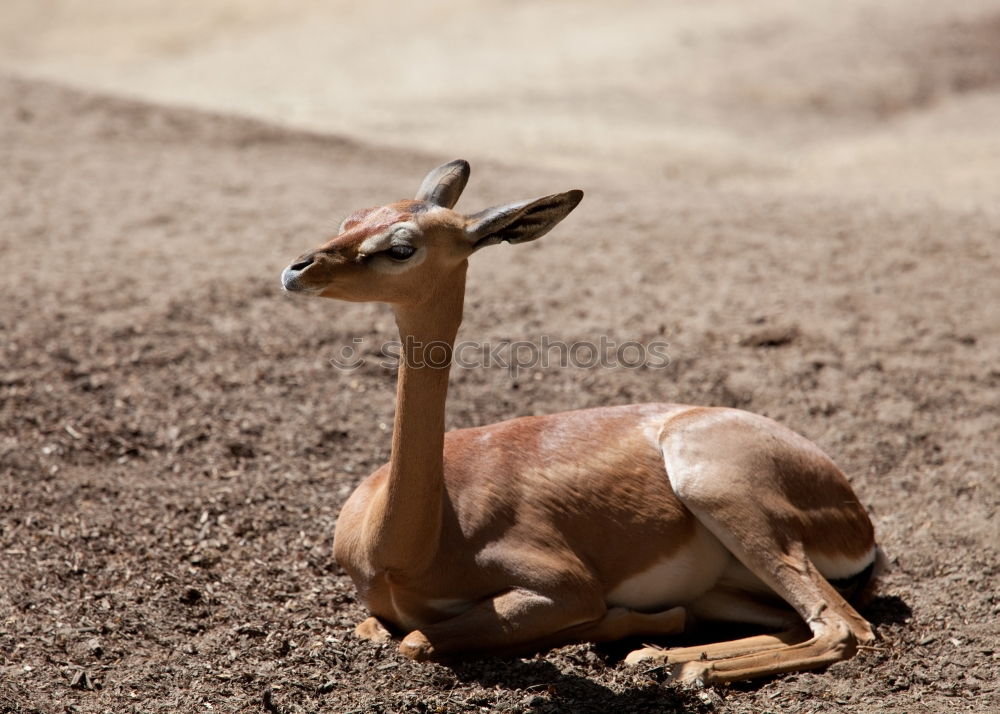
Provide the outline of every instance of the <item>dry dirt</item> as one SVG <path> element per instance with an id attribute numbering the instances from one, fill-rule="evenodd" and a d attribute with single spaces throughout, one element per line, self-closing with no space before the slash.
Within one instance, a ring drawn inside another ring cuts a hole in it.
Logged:
<path id="1" fill-rule="evenodd" d="M 725 139 L 622 142 L 623 162 L 607 163 L 612 145 L 579 155 L 589 133 L 566 131 L 567 146 L 543 150 L 531 135 L 509 157 L 466 133 L 453 150 L 435 146 L 442 136 L 416 131 L 413 143 L 343 138 L 202 112 L 150 105 L 24 79 L 0 78 L 0 639 L 0 712 L 721 712 L 990 712 L 1000 707 L 1000 278 L 1000 140 L 1000 72 L 993 73 L 1000 25 L 985 3 L 968 3 L 961 18 L 938 9 L 867 27 L 887 44 L 857 46 L 858 61 L 908 48 L 910 62 L 825 72 L 852 49 L 791 39 L 780 24 L 735 36 L 710 25 L 739 52 L 784 39 L 731 77 L 715 64 L 698 110 L 669 121 Z M 622 648 L 568 647 L 525 659 L 419 666 L 350 634 L 364 613 L 330 551 L 338 508 L 355 484 L 387 458 L 394 374 L 377 364 L 378 345 L 394 335 L 386 308 L 298 298 L 280 293 L 279 270 L 356 208 L 411 195 L 427 169 L 462 152 L 473 161 L 473 177 L 460 210 L 579 186 L 588 192 L 582 206 L 546 240 L 477 254 L 470 276 L 464 339 L 667 340 L 671 360 L 666 369 L 534 368 L 513 378 L 504 368 L 454 370 L 449 410 L 452 428 L 586 406 L 655 400 L 739 406 L 777 418 L 819 443 L 843 467 L 874 519 L 893 566 L 867 616 L 878 626 L 878 646 L 828 670 L 700 691 L 672 687 L 656 672 L 622 666 Z M 335 370 L 329 361 L 359 337 L 368 362 L 353 373 Z M 783 90 L 764 96 L 751 85 L 778 68 Z M 839 76 L 865 78 L 856 94 L 840 92 Z M 794 58 L 818 61 L 819 83 Z M 848 37 L 856 12 L 830 35 Z M 620 111 L 627 115 L 637 94 L 622 93 Z"/>

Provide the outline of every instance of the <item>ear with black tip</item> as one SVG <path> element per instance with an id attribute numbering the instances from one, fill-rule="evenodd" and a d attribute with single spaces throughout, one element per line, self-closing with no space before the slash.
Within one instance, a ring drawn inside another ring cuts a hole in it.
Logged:
<path id="1" fill-rule="evenodd" d="M 469 217 L 465 231 L 470 242 L 476 249 L 504 241 L 511 243 L 520 243 L 532 241 L 546 234 L 568 215 L 582 200 L 583 192 L 579 190 L 572 190 L 564 193 L 556 194 L 533 200 L 524 201 L 490 208 Z"/>
<path id="2" fill-rule="evenodd" d="M 470 165 L 466 160 L 457 159 L 430 171 L 423 181 L 416 195 L 416 200 L 423 201 L 450 209 L 456 204 L 470 176 Z"/>

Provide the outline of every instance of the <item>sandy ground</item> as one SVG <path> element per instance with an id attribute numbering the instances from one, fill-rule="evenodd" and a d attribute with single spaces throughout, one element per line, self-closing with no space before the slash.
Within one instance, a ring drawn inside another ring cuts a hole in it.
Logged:
<path id="1" fill-rule="evenodd" d="M 933 0 L 787 0 L 688 2 L 569 0 L 464 3 L 452 0 L 415 3 L 296 0 L 103 0 L 94 4 L 68 0 L 6 0 L 0 16 L 0 65 L 23 73 L 146 98 L 244 114 L 387 145 L 476 158 L 490 157 L 517 165 L 636 170 L 692 180 L 757 184 L 763 179 L 835 191 L 909 191 L 970 204 L 969 191 L 981 196 L 995 185 L 1000 140 L 994 128 L 1000 100 L 1000 1 L 983 0 L 943 3 Z"/>
<path id="2" fill-rule="evenodd" d="M 758 3 L 752 12 L 737 3 L 490 3 L 471 14 L 453 1 L 410 6 L 286 3 L 82 3 L 8 0 L 0 17 L 0 66 L 29 79 L 0 79 L 0 331 L 0 712 L 257 711 L 423 711 L 982 712 L 999 706 L 1000 452 L 1000 205 L 1000 3 Z M 587 199 L 558 232 L 537 244 L 494 250 L 473 264 L 463 338 L 666 339 L 672 361 L 665 370 L 536 369 L 514 378 L 503 369 L 455 370 L 448 412 L 453 427 L 584 406 L 650 400 L 736 405 L 776 417 L 815 440 L 839 461 L 872 514 L 895 567 L 868 614 L 882 637 L 877 648 L 827 671 L 699 692 L 672 688 L 658 672 L 628 670 L 616 648 L 567 647 L 531 659 L 417 666 L 350 636 L 362 611 L 330 554 L 333 523 L 347 492 L 387 456 L 393 374 L 373 363 L 347 374 L 328 362 L 357 336 L 370 351 L 393 332 L 384 308 L 296 299 L 277 290 L 277 273 L 354 208 L 410 195 L 428 167 L 461 154 L 475 162 L 463 209 L 574 187 L 586 189 Z M 259 117 L 313 131 L 108 98 L 93 89 Z M 62 90 L 39 77 L 88 88 Z"/>

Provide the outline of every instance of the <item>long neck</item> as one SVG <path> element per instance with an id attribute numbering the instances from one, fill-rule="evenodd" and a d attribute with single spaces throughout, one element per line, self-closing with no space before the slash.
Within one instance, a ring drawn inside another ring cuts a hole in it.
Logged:
<path id="1" fill-rule="evenodd" d="M 464 265 L 439 284 L 434 296 L 420 305 L 396 306 L 396 320 L 402 344 L 388 481 L 373 502 L 368 521 L 368 540 L 373 564 L 391 571 L 414 571 L 426 566 L 435 553 L 440 535 L 444 493 L 443 474 L 443 451 L 447 389 L 454 342 L 462 317 L 466 270 Z"/>

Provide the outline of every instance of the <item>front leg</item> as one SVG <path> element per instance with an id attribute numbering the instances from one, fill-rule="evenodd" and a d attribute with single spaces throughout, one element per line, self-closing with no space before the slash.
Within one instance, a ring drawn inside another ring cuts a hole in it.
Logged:
<path id="1" fill-rule="evenodd" d="M 415 630 L 404 637 L 399 648 L 402 654 L 416 661 L 439 660 L 466 653 L 511 654 L 541 649 L 552 639 L 566 640 L 555 635 L 601 618 L 605 607 L 598 597 L 588 602 L 578 595 L 561 598 L 517 588 L 480 602 L 457 616 Z"/>
<path id="2" fill-rule="evenodd" d="M 393 637 L 388 628 L 377 618 L 373 616 L 367 618 L 356 626 L 355 631 L 355 635 L 361 639 L 372 641 L 378 643 L 389 642 Z"/>
<path id="3" fill-rule="evenodd" d="M 633 635 L 662 635 L 677 634 L 683 631 L 686 617 L 683 607 L 656 613 L 640 613 L 623 608 L 607 609 L 601 597 L 586 599 L 578 593 L 564 593 L 562 597 L 555 597 L 520 589 L 515 589 L 482 602 L 460 615 L 409 633 L 400 644 L 400 653 L 417 661 L 444 659 L 464 653 L 511 655 L 528 653 L 576 642 L 597 642 L 614 640 Z"/>

